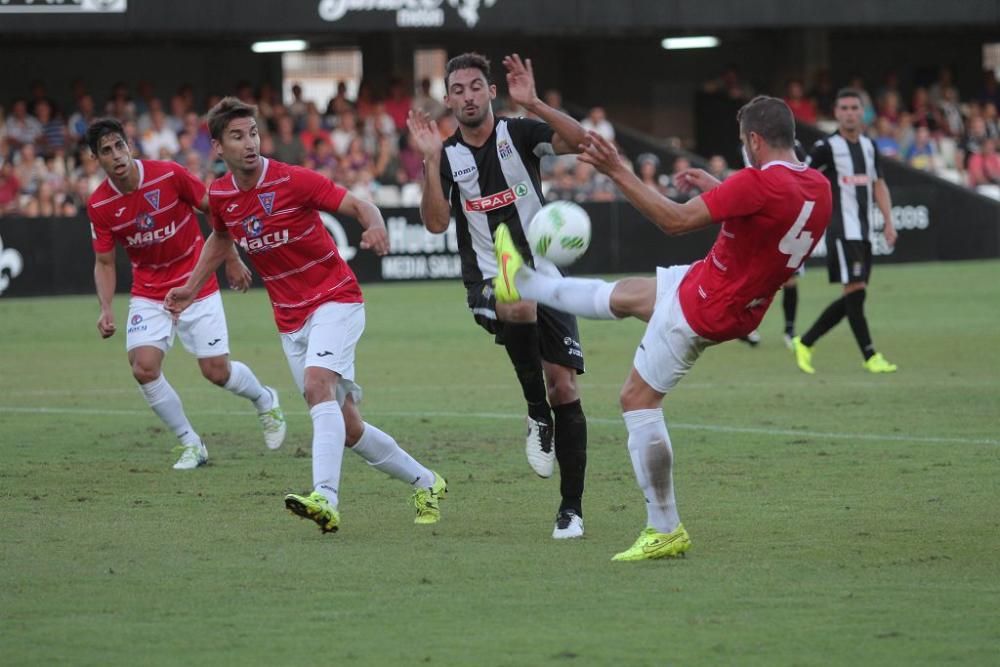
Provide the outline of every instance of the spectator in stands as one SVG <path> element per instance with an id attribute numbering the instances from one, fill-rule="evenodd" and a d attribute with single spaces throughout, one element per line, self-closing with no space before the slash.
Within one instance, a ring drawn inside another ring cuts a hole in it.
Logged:
<path id="1" fill-rule="evenodd" d="M 896 159 L 900 158 L 900 146 L 896 136 L 896 131 L 888 117 L 884 116 L 879 116 L 876 120 L 873 140 L 878 151 L 881 156 Z"/>
<path id="2" fill-rule="evenodd" d="M 398 138 L 398 132 L 394 121 L 385 110 L 383 102 L 377 102 L 374 106 L 374 110 L 365 121 L 361 131 L 365 139 L 366 145 L 373 152 L 378 144 L 378 138 L 384 135 L 388 135 L 392 137 L 394 141 Z"/>
<path id="3" fill-rule="evenodd" d="M 678 202 L 684 202 L 701 194 L 701 191 L 694 187 L 681 182 L 680 174 L 691 168 L 691 164 L 688 158 L 683 156 L 679 156 L 674 159 L 672 169 L 666 189 L 666 196 Z"/>
<path id="4" fill-rule="evenodd" d="M 83 195 L 81 201 L 85 204 L 91 195 L 103 181 L 105 177 L 96 159 L 89 151 L 82 151 L 80 162 L 75 171 L 73 178 L 78 183 L 79 192 Z"/>
<path id="5" fill-rule="evenodd" d="M 177 134 L 184 130 L 188 109 L 184 98 L 180 94 L 175 94 L 170 98 L 169 107 L 169 112 L 166 119 L 167 123 L 172 130 Z"/>
<path id="6" fill-rule="evenodd" d="M 923 87 L 918 87 L 914 89 L 911 108 L 914 127 L 926 127 L 932 132 L 937 131 L 941 125 L 940 118 L 940 112 L 930 102 L 929 94 L 927 89 Z"/>
<path id="7" fill-rule="evenodd" d="M 702 86 L 705 93 L 724 95 L 734 100 L 750 100 L 754 95 L 754 91 L 752 86 L 747 82 L 742 79 L 738 67 L 734 64 L 729 64 L 720 76 L 707 82 Z"/>
<path id="8" fill-rule="evenodd" d="M 815 124 L 817 120 L 817 111 L 815 101 L 805 96 L 805 89 L 801 80 L 792 78 L 788 81 L 786 87 L 786 94 L 784 100 L 791 110 L 796 120 L 810 124 Z"/>
<path id="9" fill-rule="evenodd" d="M 77 98 L 76 107 L 76 111 L 70 116 L 67 126 L 69 137 L 75 146 L 83 143 L 87 127 L 95 119 L 93 97 L 86 93 Z"/>
<path id="10" fill-rule="evenodd" d="M 363 171 L 371 171 L 372 163 L 371 157 L 364 147 L 363 139 L 359 136 L 355 136 L 351 141 L 346 152 L 340 160 L 342 167 L 348 171 L 357 174 Z"/>
<path id="11" fill-rule="evenodd" d="M 336 88 L 336 92 L 334 96 L 330 98 L 326 110 L 326 115 L 329 120 L 333 122 L 343 113 L 354 110 L 354 105 L 347 95 L 347 84 L 343 81 L 339 81 Z"/>
<path id="12" fill-rule="evenodd" d="M 881 105 L 884 98 L 888 95 L 894 95 L 898 101 L 904 98 L 900 87 L 898 71 L 890 70 L 885 75 L 882 86 L 876 92 L 876 97 Z"/>
<path id="13" fill-rule="evenodd" d="M 393 120 L 397 131 L 400 132 L 406 127 L 406 120 L 412 105 L 413 100 L 406 90 L 406 88 L 401 78 L 397 77 L 393 77 L 390 82 L 388 97 L 384 100 L 385 110 Z"/>
<path id="14" fill-rule="evenodd" d="M 160 100 L 155 97 L 153 85 L 147 80 L 140 80 L 136 85 L 136 94 L 134 102 L 136 117 L 140 119 L 139 123 L 142 130 L 146 129 L 149 125 L 142 122 L 142 118 L 150 113 L 154 107 L 151 101 L 156 100 L 155 107 L 162 108 Z"/>
<path id="15" fill-rule="evenodd" d="M 995 138 L 1000 138 L 1000 117 L 998 117 L 998 106 L 990 102 L 983 105 L 982 110 L 982 115 L 985 122 L 988 135 Z"/>
<path id="16" fill-rule="evenodd" d="M 836 87 L 833 82 L 829 69 L 822 69 L 817 72 L 814 84 L 808 96 L 814 100 L 816 104 L 818 118 L 827 119 L 831 119 L 836 95 Z"/>
<path id="17" fill-rule="evenodd" d="M 651 190 L 662 195 L 666 195 L 666 189 L 665 185 L 666 177 L 662 179 L 659 173 L 660 161 L 658 157 L 652 153 L 642 153 L 636 159 L 637 174 L 644 185 L 645 185 Z"/>
<path id="18" fill-rule="evenodd" d="M 375 105 L 378 101 L 374 93 L 370 82 L 366 80 L 362 80 L 359 85 L 355 102 L 355 112 L 359 121 L 363 123 L 371 116 L 375 109 Z"/>
<path id="19" fill-rule="evenodd" d="M 898 93 L 889 89 L 879 97 L 878 116 L 886 118 L 891 124 L 895 124 L 899 122 L 899 118 L 902 111 L 901 106 L 901 99 Z"/>
<path id="20" fill-rule="evenodd" d="M 64 154 L 66 146 L 66 126 L 61 118 L 54 117 L 52 107 L 48 101 L 41 99 L 35 104 L 37 119 L 42 128 L 42 133 L 36 140 L 36 147 L 40 155 L 47 157 Z"/>
<path id="21" fill-rule="evenodd" d="M 341 156 L 346 154 L 351 143 L 358 135 L 356 117 L 353 110 L 346 110 L 337 117 L 337 123 L 335 128 L 330 135 L 332 145 L 336 155 Z"/>
<path id="22" fill-rule="evenodd" d="M 14 101 L 5 124 L 5 131 L 9 150 L 16 151 L 26 144 L 32 144 L 44 133 L 40 122 L 34 117 L 28 114 L 28 107 L 25 99 L 19 98 Z"/>
<path id="23" fill-rule="evenodd" d="M 150 113 L 150 128 L 143 133 L 141 143 L 144 157 L 156 160 L 169 160 L 181 149 L 175 131 L 167 124 L 166 115 L 162 109 L 154 107 Z"/>
<path id="24" fill-rule="evenodd" d="M 258 111 L 260 118 L 264 120 L 267 127 L 270 131 L 274 131 L 276 127 L 274 123 L 275 113 L 277 107 L 281 106 L 277 91 L 271 83 L 265 81 L 259 85 L 256 95 Z"/>
<path id="25" fill-rule="evenodd" d="M 294 129 L 295 122 L 291 115 L 285 115 L 278 120 L 278 128 L 277 135 L 274 141 L 272 156 L 277 160 L 284 163 L 301 166 L 305 163 L 307 152 L 300 138 L 295 134 Z"/>
<path id="26" fill-rule="evenodd" d="M 183 130 L 192 137 L 192 149 L 198 152 L 202 159 L 205 160 L 213 153 L 211 143 L 211 139 L 207 123 L 194 111 L 187 111 L 184 116 Z"/>
<path id="27" fill-rule="evenodd" d="M 554 166 L 550 181 L 551 185 L 548 189 L 546 196 L 547 201 L 574 201 L 576 198 L 576 186 L 573 172 L 562 162 L 557 162 Z"/>
<path id="28" fill-rule="evenodd" d="M 946 135 L 950 137 L 961 137 L 964 129 L 964 120 L 957 95 L 958 95 L 957 89 L 953 87 L 948 87 L 943 90 L 942 95 L 938 103 L 939 116 L 941 120 L 942 124 L 941 128 Z"/>
<path id="29" fill-rule="evenodd" d="M 550 89 L 544 92 L 543 100 L 552 108 L 565 113 L 563 106 L 562 96 L 559 90 L 555 89 Z"/>
<path id="30" fill-rule="evenodd" d="M 334 153 L 333 147 L 329 139 L 319 137 L 314 140 L 313 147 L 308 159 L 307 165 L 313 169 L 335 169 L 338 161 L 337 157 Z"/>
<path id="31" fill-rule="evenodd" d="M 52 185 L 48 181 L 43 181 L 39 186 L 38 190 L 35 197 L 38 203 L 38 217 L 58 217 L 60 209 L 59 204 L 62 202 L 56 200 L 56 194 Z"/>
<path id="32" fill-rule="evenodd" d="M 301 128 L 307 112 L 308 106 L 306 102 L 303 98 L 303 91 L 300 83 L 294 83 L 291 88 L 292 96 L 291 102 L 287 105 L 288 111 L 294 121 L 296 129 Z M 209 108 L 213 108 L 210 104 Z"/>
<path id="33" fill-rule="evenodd" d="M 381 186 L 396 186 L 408 182 L 406 172 L 402 169 L 400 159 L 405 147 L 406 135 L 395 141 L 391 135 L 383 135 L 378 138 L 378 144 L 372 169 L 374 179 Z M 422 176 L 422 160 L 418 165 L 419 170 L 418 174 Z M 402 147 L 396 143 L 405 143 Z"/>
<path id="34" fill-rule="evenodd" d="M 581 126 L 587 131 L 592 131 L 603 137 L 609 141 L 614 143 L 615 137 L 615 130 L 612 124 L 607 120 L 605 109 L 599 106 L 592 107 L 587 115 L 581 122 Z"/>
<path id="35" fill-rule="evenodd" d="M 969 186 L 976 187 L 987 185 L 1000 186 L 1000 156 L 997 152 L 997 140 L 993 138 L 987 138 L 983 143 L 980 151 L 969 157 L 967 173 L 968 171 Z"/>
<path id="36" fill-rule="evenodd" d="M 21 145 L 16 157 L 14 170 L 20 185 L 21 193 L 32 194 L 36 193 L 41 183 L 45 180 L 47 173 L 44 160 L 37 155 L 34 143 L 26 143 Z"/>
<path id="37" fill-rule="evenodd" d="M 960 97 L 958 90 L 954 83 L 954 77 L 952 69 L 947 66 L 940 66 L 938 73 L 938 79 L 929 87 L 928 92 L 929 100 L 932 105 L 939 106 L 950 92 L 952 99 L 956 100 Z"/>
<path id="38" fill-rule="evenodd" d="M 322 118 L 316 108 L 312 108 L 306 113 L 304 129 L 300 133 L 300 139 L 305 147 L 310 148 L 314 146 L 317 139 L 322 139 L 329 142 L 331 139 L 329 132 L 322 127 Z"/>
<path id="39" fill-rule="evenodd" d="M 124 82 L 117 82 L 112 88 L 111 96 L 106 105 L 106 113 L 122 122 L 133 121 L 137 118 L 135 105 L 132 101 L 129 94 L 128 87 Z"/>
<path id="40" fill-rule="evenodd" d="M 411 135 L 408 132 L 401 136 L 399 143 L 400 147 L 398 154 L 398 163 L 400 172 L 396 181 L 400 184 L 415 182 L 420 183 L 423 177 L 423 156 L 417 148 Z"/>
<path id="41" fill-rule="evenodd" d="M 19 203 L 20 183 L 14 171 L 12 163 L 0 156 L 0 215 L 9 215 L 17 212 Z"/>
<path id="42" fill-rule="evenodd" d="M 425 76 L 420 82 L 420 90 L 414 98 L 413 103 L 413 108 L 422 111 L 435 120 L 445 113 L 446 108 L 442 101 L 431 94 L 431 80 Z"/>
<path id="43" fill-rule="evenodd" d="M 724 181 L 731 173 L 726 159 L 724 156 L 716 154 L 710 157 L 708 164 L 708 171 L 712 176 L 720 181 Z"/>
<path id="44" fill-rule="evenodd" d="M 975 100 L 984 105 L 991 103 L 996 107 L 1000 108 L 1000 82 L 998 82 L 997 74 L 989 69 L 983 72 L 982 86 Z"/>
<path id="45" fill-rule="evenodd" d="M 914 168 L 932 172 L 942 167 L 940 155 L 931 132 L 927 126 L 917 126 L 914 142 L 905 155 L 906 162 Z"/>

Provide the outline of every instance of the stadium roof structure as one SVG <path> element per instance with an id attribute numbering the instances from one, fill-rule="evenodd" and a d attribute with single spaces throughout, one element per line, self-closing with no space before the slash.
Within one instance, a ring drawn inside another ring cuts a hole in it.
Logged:
<path id="1" fill-rule="evenodd" d="M 708 28 L 865 27 L 1000 26 L 1000 0 L 966 0 L 956 3 L 943 3 L 938 0 L 842 0 L 834 2 L 815 0 L 532 0 L 294 0 L 286 2 L 271 0 L 88 0 L 5 0 L 0 6 L 0 34 L 25 36 L 35 34 L 87 35 L 125 33 L 131 36 L 146 34 L 210 34 L 237 37 L 280 34 L 307 36 L 312 35 L 384 31 L 447 31 L 481 33 L 558 34 L 603 34 L 699 30 Z"/>

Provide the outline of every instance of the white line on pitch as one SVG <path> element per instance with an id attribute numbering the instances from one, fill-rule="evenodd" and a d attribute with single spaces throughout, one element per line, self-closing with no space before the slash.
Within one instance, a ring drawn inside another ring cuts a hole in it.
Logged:
<path id="1" fill-rule="evenodd" d="M 694 424 L 668 421 L 668 426 L 673 429 L 725 433 L 836 439 L 845 440 L 965 444 L 1000 445 L 1000 439 L 945 437 L 890 434 L 819 432 L 796 429 L 776 429 L 705 424 Z M 508 413 L 422 411 L 388 411 L 372 410 L 364 414 L 398 418 L 437 418 L 460 419 L 523 420 L 523 415 Z M 126 416 L 148 416 L 150 411 L 133 409 L 65 408 L 0 406 L 0 413 Z M 187 412 L 193 416 L 227 416 L 251 414 L 243 410 L 200 410 Z M 588 417 L 589 423 L 622 425 L 622 418 Z M 301 416 L 309 415 L 304 411 L 286 411 L 286 415 Z"/>

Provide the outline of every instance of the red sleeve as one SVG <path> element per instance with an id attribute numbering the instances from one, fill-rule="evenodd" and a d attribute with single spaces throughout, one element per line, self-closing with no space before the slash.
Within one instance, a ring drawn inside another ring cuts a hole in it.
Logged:
<path id="1" fill-rule="evenodd" d="M 312 208 L 331 213 L 336 213 L 348 191 L 324 177 L 308 169 L 297 167 L 291 168 L 292 181 L 297 198 L 301 197 L 304 202 Z"/>
<path id="2" fill-rule="evenodd" d="M 175 174 L 175 184 L 179 194 L 180 199 L 195 208 L 199 207 L 206 192 L 205 186 L 193 175 L 187 169 L 175 164 L 174 170 Z"/>
<path id="3" fill-rule="evenodd" d="M 101 218 L 101 217 L 92 207 L 88 206 L 87 211 L 90 222 L 92 239 L 92 245 L 95 253 L 105 253 L 110 251 L 114 248 L 115 240 L 110 228 Z"/>
<path id="4" fill-rule="evenodd" d="M 221 233 L 228 233 L 228 230 L 224 222 L 216 209 L 216 205 L 217 199 L 213 199 L 210 193 L 209 198 L 208 217 L 209 223 L 212 229 Z"/>
<path id="5" fill-rule="evenodd" d="M 760 179 L 760 172 L 752 168 L 745 168 L 736 172 L 715 188 L 701 195 L 703 200 L 708 208 L 714 222 L 749 216 L 759 211 L 764 206 L 765 196 Z"/>

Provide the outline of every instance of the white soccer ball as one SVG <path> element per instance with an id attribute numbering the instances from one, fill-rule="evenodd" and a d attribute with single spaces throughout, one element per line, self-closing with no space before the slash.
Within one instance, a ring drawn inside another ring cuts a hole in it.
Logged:
<path id="1" fill-rule="evenodd" d="M 542 257 L 561 267 L 570 265 L 585 253 L 591 241 L 591 224 L 589 216 L 584 209 L 575 203 L 564 201 L 558 201 L 544 205 L 531 220 L 526 236 L 531 251 L 534 257 Z"/>

